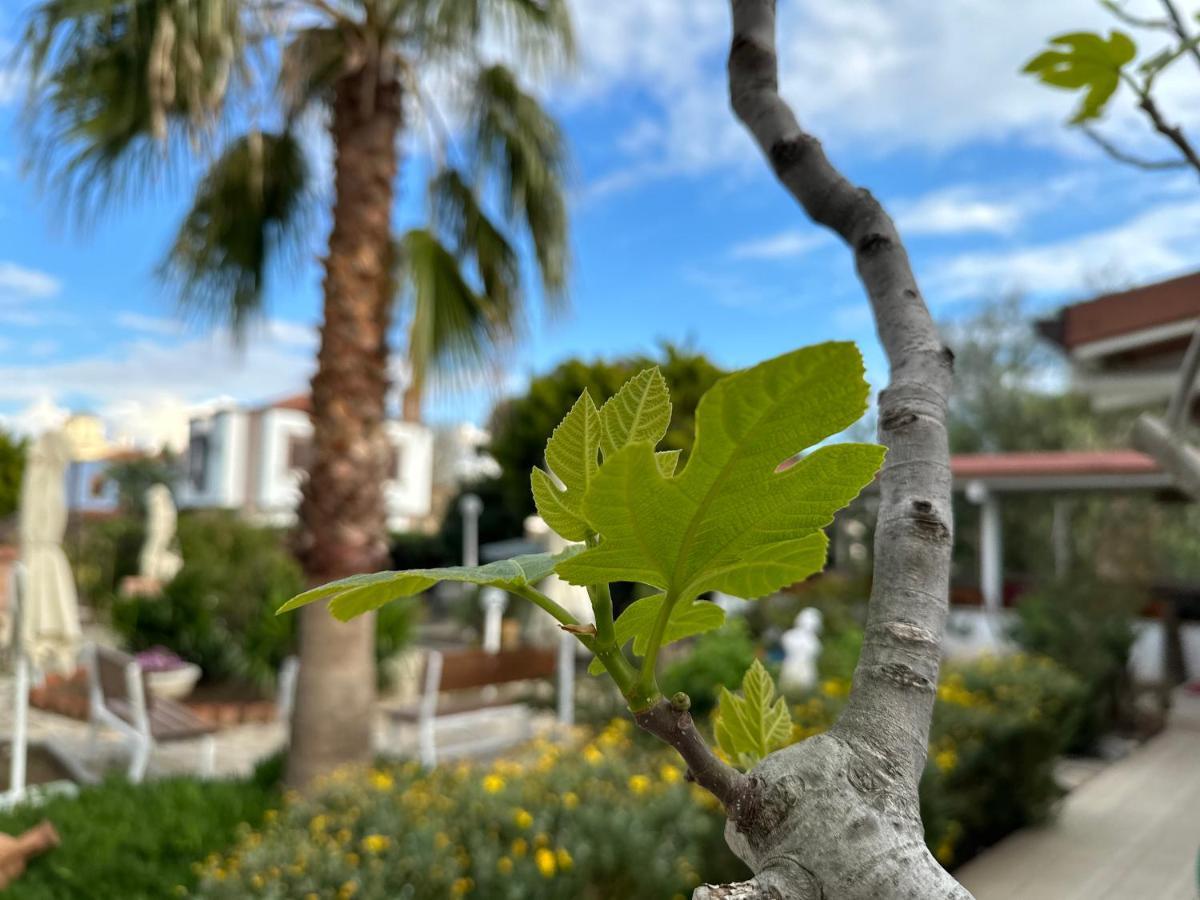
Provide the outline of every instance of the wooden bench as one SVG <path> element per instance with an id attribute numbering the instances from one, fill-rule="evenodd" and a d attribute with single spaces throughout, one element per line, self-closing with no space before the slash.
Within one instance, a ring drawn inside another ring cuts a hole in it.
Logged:
<path id="1" fill-rule="evenodd" d="M 201 773 L 212 776 L 215 768 L 215 727 L 181 704 L 153 695 L 146 685 L 145 676 L 135 658 L 117 650 L 92 644 L 84 649 L 88 676 L 90 744 L 94 754 L 96 736 L 101 725 L 116 730 L 126 738 L 132 755 L 127 777 L 139 783 L 144 776 L 156 744 L 199 739 Z"/>
<path id="2" fill-rule="evenodd" d="M 428 650 L 425 654 L 422 694 L 416 702 L 386 710 L 394 729 L 404 724 L 416 723 L 420 762 L 431 768 L 436 766 L 438 757 L 437 725 L 463 725 L 516 718 L 520 726 L 515 738 L 477 733 L 463 749 L 477 752 L 501 748 L 532 737 L 532 724 L 527 704 L 494 697 L 496 686 L 558 676 L 559 710 L 565 707 L 563 692 L 571 689 L 573 671 L 565 677 L 559 665 L 560 653 L 553 649 L 522 648 L 491 653 L 478 649 L 447 651 Z"/>

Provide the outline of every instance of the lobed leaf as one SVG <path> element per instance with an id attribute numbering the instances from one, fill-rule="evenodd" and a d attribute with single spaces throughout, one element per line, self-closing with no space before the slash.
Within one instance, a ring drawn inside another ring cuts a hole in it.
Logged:
<path id="1" fill-rule="evenodd" d="M 600 429 L 601 449 L 606 459 L 622 448 L 634 443 L 645 442 L 656 445 L 665 435 L 670 422 L 672 408 L 667 385 L 660 369 L 654 366 L 640 372 L 624 384 L 619 391 L 604 404 L 600 411 Z"/>
<path id="2" fill-rule="evenodd" d="M 546 461 L 553 478 L 546 471 L 535 468 L 531 474 L 531 486 L 538 514 L 567 541 L 584 541 L 594 534 L 582 512 L 583 500 L 599 468 L 598 451 L 600 444 L 600 415 L 586 389 L 548 440 L 546 451 Z M 554 477 L 562 484 L 561 490 L 554 482 Z"/>
<path id="3" fill-rule="evenodd" d="M 711 589 L 743 597 L 758 597 L 807 577 L 823 567 L 826 541 L 820 530 L 872 479 L 885 451 L 877 445 L 844 444 L 820 448 L 786 469 L 782 465 L 806 447 L 847 427 L 865 411 L 867 392 L 861 357 L 852 343 L 827 343 L 792 352 L 721 380 L 699 403 L 695 448 L 682 474 L 665 476 L 649 442 L 630 444 L 606 459 L 585 495 L 582 515 L 603 540 L 558 568 L 559 576 L 580 586 L 625 580 L 646 583 L 685 603 Z"/>
<path id="4" fill-rule="evenodd" d="M 1023 72 L 1037 76 L 1042 82 L 1054 87 L 1084 91 L 1082 102 L 1070 121 L 1075 125 L 1101 117 L 1109 100 L 1119 87 L 1122 68 L 1136 57 L 1137 49 L 1132 39 L 1121 31 L 1112 30 L 1107 40 L 1096 34 L 1085 32 L 1062 34 L 1051 39 L 1051 49 L 1038 54 L 1024 66 Z"/>
<path id="5" fill-rule="evenodd" d="M 462 582 L 511 590 L 536 584 L 554 572 L 556 565 L 578 553 L 581 548 L 571 547 L 556 555 L 545 553 L 524 555 L 479 566 L 391 571 L 355 575 L 314 588 L 291 599 L 277 610 L 278 615 L 320 600 L 329 600 L 329 609 L 334 618 L 345 621 L 399 599 L 419 594 L 444 581 Z"/>
<path id="6" fill-rule="evenodd" d="M 737 765 L 748 770 L 772 752 L 788 744 L 791 737 L 792 721 L 785 699 L 777 696 L 774 681 L 757 658 L 744 675 L 739 697 L 722 686 L 714 726 L 718 746 Z"/>

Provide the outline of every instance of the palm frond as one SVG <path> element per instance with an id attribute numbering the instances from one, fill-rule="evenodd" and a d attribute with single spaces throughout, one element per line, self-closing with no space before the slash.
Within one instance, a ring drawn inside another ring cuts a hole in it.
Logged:
<path id="1" fill-rule="evenodd" d="M 484 37 L 512 48 L 527 65 L 549 68 L 573 63 L 576 45 L 567 0 L 411 0 L 397 6 L 398 14 L 407 19 L 401 26 L 406 33 L 415 34 L 428 52 L 461 51 L 462 46 L 475 45 Z"/>
<path id="2" fill-rule="evenodd" d="M 408 333 L 408 357 L 414 384 L 419 391 L 431 375 L 449 375 L 476 370 L 488 360 L 512 330 L 504 311 L 496 309 L 493 299 L 472 287 L 464 273 L 459 257 L 429 229 L 411 229 L 401 237 L 398 247 L 397 275 L 401 291 L 407 299 Z"/>
<path id="3" fill-rule="evenodd" d="M 265 282 L 273 263 L 298 247 L 308 219 L 308 168 L 301 145 L 290 132 L 271 134 L 255 132 L 234 140 L 214 163 L 198 186 L 192 207 L 186 215 L 159 275 L 177 287 L 182 307 L 230 323 L 235 334 L 240 334 L 247 321 L 262 310 Z"/>
<path id="4" fill-rule="evenodd" d="M 438 173 L 430 183 L 428 190 L 431 202 L 433 227 L 450 241 L 460 264 L 472 266 L 478 275 L 491 318 L 497 327 L 511 333 L 516 329 L 521 310 L 521 274 L 518 255 L 506 236 L 484 211 L 474 190 L 461 173 L 454 169 L 445 169 Z"/>
<path id="5" fill-rule="evenodd" d="M 534 97 L 522 90 L 510 70 L 498 64 L 480 70 L 474 85 L 471 119 L 471 148 L 481 180 L 495 186 L 509 220 L 528 229 L 547 301 L 554 303 L 562 299 L 566 284 L 568 261 L 565 185 L 566 153 L 562 131 Z"/>
<path id="6" fill-rule="evenodd" d="M 279 74 L 279 87 L 288 116 L 296 116 L 312 103 L 321 102 L 329 98 L 336 82 L 339 78 L 361 67 L 365 61 L 365 49 L 360 39 L 347 28 L 337 26 L 325 27 L 309 28 L 299 32 L 283 50 Z"/>
<path id="7" fill-rule="evenodd" d="M 194 141 L 208 131 L 222 110 L 232 82 L 239 68 L 244 43 L 241 0 L 49 0 L 44 0 L 29 13 L 20 55 L 31 73 L 27 106 L 30 134 L 30 160 L 35 171 L 74 203 L 108 199 L 112 191 L 146 183 L 147 167 L 161 164 L 173 133 Z"/>

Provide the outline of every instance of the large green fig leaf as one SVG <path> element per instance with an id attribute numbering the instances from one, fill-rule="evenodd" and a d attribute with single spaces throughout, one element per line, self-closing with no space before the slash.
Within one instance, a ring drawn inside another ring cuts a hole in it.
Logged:
<path id="1" fill-rule="evenodd" d="M 821 447 L 782 471 L 780 466 L 806 448 L 854 423 L 865 410 L 868 390 L 860 354 L 852 343 L 838 342 L 803 348 L 724 378 L 707 393 L 698 407 L 696 445 L 682 473 L 671 477 L 662 470 L 650 442 L 633 443 L 608 456 L 584 496 L 582 512 L 601 542 L 555 567 L 558 575 L 577 586 L 632 580 L 659 588 L 676 604 L 713 589 L 746 598 L 762 596 L 821 570 L 827 544 L 821 529 L 872 480 L 885 451 L 877 445 L 845 444 Z"/>
<path id="2" fill-rule="evenodd" d="M 479 566 L 393 571 L 355 575 L 314 588 L 293 598 L 278 609 L 277 614 L 290 611 L 319 600 L 329 600 L 329 611 L 339 620 L 346 621 L 364 613 L 378 608 L 394 600 L 419 594 L 444 581 L 462 582 L 511 590 L 534 585 L 550 575 L 557 564 L 579 552 L 583 548 L 571 547 L 556 555 L 544 553 L 524 555 Z"/>

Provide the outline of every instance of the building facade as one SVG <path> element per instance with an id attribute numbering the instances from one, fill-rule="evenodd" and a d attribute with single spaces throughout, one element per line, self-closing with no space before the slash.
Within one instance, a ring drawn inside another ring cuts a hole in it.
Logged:
<path id="1" fill-rule="evenodd" d="M 312 429 L 307 396 L 297 396 L 258 409 L 228 405 L 194 416 L 189 423 L 189 440 L 176 497 L 180 508 L 218 508 L 239 510 L 254 520 L 281 526 L 293 524 L 300 501 L 302 483 L 311 452 Z M 392 450 L 388 480 L 384 486 L 390 530 L 410 530 L 425 519 L 430 512 L 433 477 L 433 433 L 423 425 L 392 420 L 384 425 Z"/>

